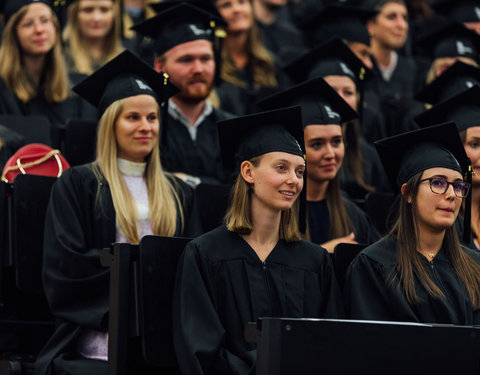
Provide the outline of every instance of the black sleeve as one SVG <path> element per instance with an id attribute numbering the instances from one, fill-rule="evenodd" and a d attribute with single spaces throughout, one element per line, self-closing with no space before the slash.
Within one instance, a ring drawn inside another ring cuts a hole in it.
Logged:
<path id="1" fill-rule="evenodd" d="M 384 275 L 384 271 L 381 266 L 376 263 L 371 261 L 367 256 L 361 254 L 354 259 L 347 272 L 344 294 L 346 308 L 347 318 L 367 320 L 395 320 L 390 310 L 389 296 Z"/>
<path id="2" fill-rule="evenodd" d="M 106 316 L 108 312 L 109 280 L 109 269 L 101 266 L 100 261 L 100 249 L 108 246 L 114 239 L 104 240 L 106 227 L 105 220 L 95 213 L 96 183 L 95 179 L 90 179 L 94 186 L 88 187 L 88 179 L 71 169 L 66 171 L 53 187 L 45 221 L 44 251 L 43 262 L 43 282 L 45 291 L 52 313 L 57 317 L 79 325 L 85 326 L 98 330 L 105 329 Z"/>
<path id="3" fill-rule="evenodd" d="M 173 311 L 173 329 L 174 345 L 181 372 L 185 374 L 253 374 L 255 370 L 256 351 L 248 351 L 239 356 L 234 354 L 225 347 L 226 330 L 219 318 L 217 311 L 213 286 L 214 281 L 209 271 L 208 261 L 201 255 L 195 243 L 189 243 L 179 263 L 174 294 Z"/>

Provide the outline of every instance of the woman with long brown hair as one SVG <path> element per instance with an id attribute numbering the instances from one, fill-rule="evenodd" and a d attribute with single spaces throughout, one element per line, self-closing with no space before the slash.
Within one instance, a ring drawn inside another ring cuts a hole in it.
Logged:
<path id="1" fill-rule="evenodd" d="M 463 179 L 468 179 L 470 165 L 454 122 L 426 128 L 385 139 L 376 144 L 391 183 L 400 194 L 400 201 L 398 219 L 389 235 L 361 252 L 350 266 L 347 276 L 345 292 L 347 313 L 350 318 L 357 319 L 474 325 L 480 323 L 480 255 L 472 250 L 462 247 L 454 224 L 464 199 L 469 194 L 470 184 Z"/>

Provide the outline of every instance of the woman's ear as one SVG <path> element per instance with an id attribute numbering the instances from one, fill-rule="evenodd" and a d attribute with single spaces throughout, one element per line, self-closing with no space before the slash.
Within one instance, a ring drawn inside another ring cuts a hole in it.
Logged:
<path id="1" fill-rule="evenodd" d="M 253 184 L 254 182 L 254 175 L 253 177 L 254 172 L 254 168 L 253 164 L 249 161 L 244 161 L 241 163 L 240 170 L 243 179 L 249 184 Z"/>
<path id="2" fill-rule="evenodd" d="M 405 196 L 405 189 L 407 185 L 405 182 L 401 187 L 401 194 L 406 198 L 408 203 L 410 204 L 412 203 L 412 199 L 411 196 Z"/>

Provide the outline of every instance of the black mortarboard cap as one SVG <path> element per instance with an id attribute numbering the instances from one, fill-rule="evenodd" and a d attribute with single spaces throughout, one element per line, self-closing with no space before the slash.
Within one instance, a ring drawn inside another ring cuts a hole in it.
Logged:
<path id="1" fill-rule="evenodd" d="M 18 11 L 24 6 L 29 5 L 33 3 L 42 3 L 48 5 L 50 8 L 53 5 L 51 0 L 5 0 L 3 7 L 4 23 L 6 25 L 9 19 Z"/>
<path id="2" fill-rule="evenodd" d="M 374 142 L 378 153 L 394 191 L 399 192 L 400 187 L 416 174 L 430 168 L 441 167 L 455 170 L 464 175 L 469 169 L 470 162 L 466 154 L 456 126 L 454 122 L 450 122 L 442 124 L 427 127 L 387 138 Z"/>
<path id="3" fill-rule="evenodd" d="M 443 20 L 439 20 L 437 25 L 419 37 L 418 43 L 428 55 L 433 59 L 444 57 L 468 57 L 478 62 L 480 47 L 480 36 L 473 31 L 468 29 L 459 23 L 453 22 L 447 22 Z"/>
<path id="4" fill-rule="evenodd" d="M 424 127 L 447 122 L 455 122 L 458 130 L 460 132 L 474 126 L 480 126 L 480 86 L 475 85 L 471 88 L 441 103 L 440 103 L 415 117 L 415 121 L 419 126 Z"/>
<path id="5" fill-rule="evenodd" d="M 434 105 L 446 100 L 475 85 L 480 85 L 480 68 L 458 61 L 446 70 L 438 77 L 428 85 L 423 88 L 415 97 L 416 100 Z"/>
<path id="6" fill-rule="evenodd" d="M 271 152 L 284 152 L 304 157 L 304 145 L 301 109 L 299 106 L 257 113 L 222 121 L 217 123 L 223 164 L 226 169 L 237 169 L 243 161 Z"/>
<path id="7" fill-rule="evenodd" d="M 305 54 L 290 62 L 282 68 L 287 75 L 296 83 L 302 82 L 308 79 L 330 75 L 334 75 L 349 76 L 358 86 L 361 81 L 369 78 L 371 72 L 356 56 L 340 38 L 335 37 L 315 47 Z"/>
<path id="8" fill-rule="evenodd" d="M 314 125 L 322 125 L 335 124 L 340 125 L 357 117 L 357 113 L 339 96 L 333 88 L 321 78 L 316 78 L 291 87 L 278 93 L 269 96 L 256 103 L 262 110 L 268 110 L 290 106 L 301 105 L 303 126 Z"/>
<path id="9" fill-rule="evenodd" d="M 167 101 L 168 97 L 178 92 L 175 86 L 168 82 L 166 76 L 158 73 L 148 65 L 132 53 L 126 50 L 103 66 L 74 87 L 73 91 L 96 107 L 99 118 L 103 114 L 107 107 L 117 100 L 133 96 L 146 94 L 154 97 L 160 105 Z"/>
<path id="10" fill-rule="evenodd" d="M 439 1 L 431 5 L 435 11 L 449 18 L 450 20 L 463 23 L 466 22 L 480 22 L 480 2 L 477 0 L 447 0 L 443 1 Z"/>
<path id="11" fill-rule="evenodd" d="M 336 36 L 341 38 L 349 42 L 357 42 L 370 45 L 370 37 L 366 25 L 366 21 L 370 18 L 374 16 L 377 12 L 362 8 L 345 5 L 341 3 L 335 3 L 325 7 L 318 12 L 303 20 L 300 26 L 309 38 L 312 44 L 315 45 L 321 42 Z"/>
<path id="12" fill-rule="evenodd" d="M 223 36 L 224 29 L 219 33 L 219 25 L 224 26 L 225 23 L 223 19 L 196 6 L 185 2 L 171 6 L 155 16 L 133 26 L 132 29 L 142 35 L 147 36 L 155 40 L 155 52 L 160 55 L 177 45 L 188 42 L 202 39 L 214 42 L 216 37 Z"/>

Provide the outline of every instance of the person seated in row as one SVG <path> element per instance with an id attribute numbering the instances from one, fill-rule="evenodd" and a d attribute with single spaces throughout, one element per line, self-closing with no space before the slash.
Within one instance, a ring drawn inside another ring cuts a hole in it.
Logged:
<path id="1" fill-rule="evenodd" d="M 63 40 L 65 44 L 65 55 L 69 72 L 80 73 L 87 75 L 91 74 L 122 51 L 122 45 L 120 33 L 119 2 L 114 0 L 75 0 L 68 5 L 68 12 L 67 23 L 63 31 Z"/>
<path id="2" fill-rule="evenodd" d="M 308 211 L 308 233 L 311 240 L 333 253 L 336 245 L 340 243 L 355 243 L 370 244 L 378 240 L 380 236 L 363 211 L 353 202 L 343 194 L 340 185 L 340 172 L 345 154 L 349 151 L 344 142 L 342 126 L 345 122 L 356 118 L 357 114 L 335 91 L 323 78 L 316 78 L 299 84 L 281 92 L 268 97 L 258 103 L 262 108 L 269 109 L 292 105 L 301 105 L 307 165 L 306 182 L 306 195 Z"/>
<path id="3" fill-rule="evenodd" d="M 216 65 L 214 48 L 216 44 L 217 25 L 224 23 L 222 19 L 191 4 L 174 2 L 154 17 L 132 27 L 138 33 L 155 39 L 155 57 L 154 66 L 156 71 L 167 73 L 173 83 L 181 90 L 170 99 L 165 127 L 162 132 L 162 164 L 166 170 L 174 173 L 188 183 L 195 186 L 201 183 L 221 183 L 230 182 L 231 176 L 222 168 L 216 122 L 232 117 L 221 110 L 213 108 L 211 101 L 208 99 L 214 84 Z"/>
<path id="4" fill-rule="evenodd" d="M 195 239 L 188 244 L 179 262 L 174 292 L 173 321 L 174 346 L 181 372 L 187 374 L 250 374 L 254 372 L 256 356 L 255 345 L 244 341 L 244 325 L 262 316 L 301 318 L 335 318 L 343 316 L 339 292 L 330 256 L 319 246 L 302 239 L 298 224 L 299 198 L 303 187 L 305 166 L 301 112 L 298 107 L 260 113 L 220 122 L 218 126 L 224 164 L 229 168 L 235 166 L 238 174 L 232 193 L 232 202 L 223 225 Z"/>
<path id="5" fill-rule="evenodd" d="M 94 110 L 85 102 L 71 93 L 69 80 L 60 42 L 60 28 L 58 20 L 48 1 L 19 0 L 7 0 L 4 6 L 5 27 L 3 32 L 0 50 L 0 115 L 44 115 L 54 124 L 64 125 L 69 118 L 94 118 Z"/>
<path id="6" fill-rule="evenodd" d="M 346 311 L 349 318 L 358 319 L 465 325 L 475 325 L 480 323 L 480 253 L 461 246 L 454 224 L 464 199 L 469 194 L 470 184 L 463 179 L 471 180 L 470 164 L 454 123 L 446 123 L 414 131 L 379 141 L 377 147 L 393 187 L 400 193 L 399 214 L 391 233 L 381 240 L 363 250 L 349 266 L 345 287 Z"/>
<path id="7" fill-rule="evenodd" d="M 53 186 L 45 221 L 43 272 L 44 289 L 51 312 L 58 320 L 55 332 L 40 354 L 37 363 L 37 374 L 67 373 L 72 374 L 106 374 L 108 337 L 107 328 L 109 305 L 109 269 L 100 265 L 100 250 L 115 242 L 137 243 L 144 235 L 180 236 L 193 237 L 199 234 L 192 189 L 181 181 L 163 171 L 159 158 L 160 106 L 169 99 L 165 92 L 173 93 L 173 87 L 166 89 L 163 77 L 129 52 L 125 51 L 74 88 L 75 92 L 97 107 L 99 118 L 96 162 L 68 169 Z"/>

